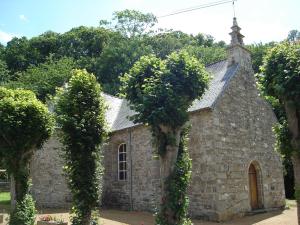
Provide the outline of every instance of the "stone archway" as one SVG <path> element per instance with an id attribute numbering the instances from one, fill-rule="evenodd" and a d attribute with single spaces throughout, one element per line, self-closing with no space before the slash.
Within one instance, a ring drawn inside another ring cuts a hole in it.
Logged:
<path id="1" fill-rule="evenodd" d="M 251 162 L 249 167 L 248 170 L 249 190 L 249 198 L 250 202 L 251 210 L 256 210 L 262 208 L 263 208 L 263 194 L 262 181 L 261 170 L 259 165 L 258 162 L 254 161 L 255 162 Z"/>

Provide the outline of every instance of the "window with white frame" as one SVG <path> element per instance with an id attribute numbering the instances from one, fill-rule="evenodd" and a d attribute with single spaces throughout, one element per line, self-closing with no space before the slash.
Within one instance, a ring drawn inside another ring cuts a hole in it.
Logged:
<path id="1" fill-rule="evenodd" d="M 127 144 L 123 143 L 119 145 L 118 152 L 118 176 L 119 180 L 127 180 L 127 164 L 126 157 L 127 159 L 126 150 L 126 145 Z"/>

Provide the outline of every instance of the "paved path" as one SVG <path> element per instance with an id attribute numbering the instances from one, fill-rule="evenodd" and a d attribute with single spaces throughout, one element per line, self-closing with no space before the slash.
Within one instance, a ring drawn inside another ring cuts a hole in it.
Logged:
<path id="1" fill-rule="evenodd" d="M 290 207 L 292 208 L 282 211 L 278 211 L 248 216 L 227 222 L 221 223 L 208 222 L 204 221 L 194 220 L 194 225 L 257 225 L 297 225 L 297 211 L 295 206 Z M 115 210 L 101 210 L 101 225 L 153 225 L 154 221 L 153 217 L 151 213 L 141 212 L 130 212 Z M 38 215 L 38 218 L 43 215 L 50 215 L 60 219 L 68 220 L 69 214 L 64 210 L 43 210 L 41 214 Z M 7 217 L 7 214 L 4 215 Z"/>
<path id="2" fill-rule="evenodd" d="M 228 222 L 220 223 L 207 222 L 195 220 L 193 225 L 218 225 L 222 224 L 227 225 L 297 225 L 296 219 L 296 215 L 297 211 L 295 207 L 291 207 L 293 208 L 286 210 L 260 214 L 251 216 L 248 216 Z M 153 217 L 150 213 L 130 212 L 126 212 L 114 210 L 106 210 L 102 212 L 102 224 L 105 225 L 153 225 L 154 223 Z"/>

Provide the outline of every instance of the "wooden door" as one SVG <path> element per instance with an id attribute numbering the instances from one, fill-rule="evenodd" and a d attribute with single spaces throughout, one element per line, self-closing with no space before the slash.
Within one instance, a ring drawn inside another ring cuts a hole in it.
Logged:
<path id="1" fill-rule="evenodd" d="M 253 164 L 251 164 L 249 168 L 249 178 L 250 196 L 250 202 L 252 210 L 259 208 L 258 207 L 258 196 L 257 179 L 257 173 L 255 168 Z"/>

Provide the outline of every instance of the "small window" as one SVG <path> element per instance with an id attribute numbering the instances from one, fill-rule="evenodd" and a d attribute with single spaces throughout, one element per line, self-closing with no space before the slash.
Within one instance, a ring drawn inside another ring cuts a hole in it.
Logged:
<path id="1" fill-rule="evenodd" d="M 126 148 L 126 144 L 122 143 L 124 144 L 119 145 L 118 152 L 118 174 L 119 180 L 127 180 L 127 161 Z"/>

